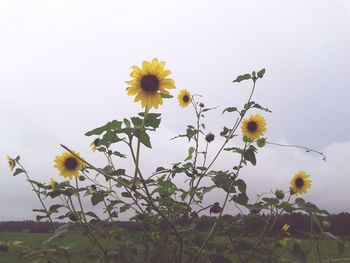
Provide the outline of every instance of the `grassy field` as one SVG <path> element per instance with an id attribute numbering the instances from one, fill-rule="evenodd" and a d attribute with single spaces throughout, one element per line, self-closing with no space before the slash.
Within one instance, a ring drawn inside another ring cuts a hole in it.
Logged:
<path id="1" fill-rule="evenodd" d="M 86 252 L 86 248 L 91 247 L 89 241 L 84 237 L 74 234 L 67 234 L 62 238 L 56 239 L 49 243 L 48 248 L 53 248 L 59 246 L 71 246 L 70 254 L 71 262 L 74 263 L 88 263 L 86 257 L 82 257 Z M 43 242 L 49 238 L 52 235 L 50 234 L 24 233 L 2 232 L 0 234 L 0 241 L 23 241 L 25 246 L 26 245 L 34 249 L 42 247 Z M 320 249 L 322 258 L 322 262 L 331 262 L 350 263 L 350 242 L 347 241 L 344 255 L 339 258 L 338 251 L 336 242 L 329 240 L 324 240 L 321 245 Z M 22 258 L 20 254 L 20 249 L 12 249 L 5 253 L 0 251 L 0 263 L 26 263 L 33 262 L 33 258 Z M 280 262 L 298 262 L 292 255 L 291 253 L 284 249 L 276 251 L 285 259 Z M 312 263 L 315 262 L 319 262 L 315 255 L 309 255 L 308 262 Z M 58 258 L 58 262 L 63 263 L 68 261 L 63 257 Z M 302 240 L 298 240 L 302 246 L 307 246 L 307 241 Z M 218 242 L 225 242 L 222 240 L 218 240 Z M 232 259 L 234 263 L 237 260 Z M 44 260 L 39 262 L 45 262 Z M 94 260 L 89 262 L 95 262 Z"/>

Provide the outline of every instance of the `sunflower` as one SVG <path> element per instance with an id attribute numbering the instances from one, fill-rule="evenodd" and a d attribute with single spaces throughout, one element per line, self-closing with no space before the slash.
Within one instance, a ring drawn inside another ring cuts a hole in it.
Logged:
<path id="1" fill-rule="evenodd" d="M 183 107 L 183 108 L 188 106 L 191 102 L 192 101 L 190 93 L 185 89 L 181 90 L 178 96 L 178 101 L 180 106 Z"/>
<path id="2" fill-rule="evenodd" d="M 10 170 L 10 171 L 14 171 L 13 170 L 15 166 L 15 160 L 10 157 L 11 156 L 6 156 L 8 166 Z"/>
<path id="3" fill-rule="evenodd" d="M 78 177 L 79 173 L 79 172 L 83 167 L 83 161 L 79 158 L 79 153 L 75 152 L 76 156 L 69 152 L 65 152 L 59 156 L 56 156 L 54 168 L 55 166 L 59 171 L 61 176 L 71 179 L 74 177 Z"/>
<path id="4" fill-rule="evenodd" d="M 132 67 L 133 70 L 130 75 L 133 79 L 125 82 L 130 86 L 127 89 L 127 94 L 131 96 L 136 95 L 134 102 L 140 101 L 143 108 L 147 107 L 149 109 L 153 107 L 157 109 L 163 102 L 161 94 L 169 94 L 169 91 L 167 89 L 175 88 L 175 82 L 171 79 L 166 77 L 172 73 L 168 70 L 164 70 L 165 62 L 161 61 L 159 62 L 157 58 L 153 58 L 152 62 L 143 61 L 142 68 L 135 66 Z"/>
<path id="5" fill-rule="evenodd" d="M 91 147 L 91 151 L 94 152 L 95 152 L 98 145 L 99 145 L 100 140 L 101 139 L 97 138 L 89 145 Z"/>
<path id="6" fill-rule="evenodd" d="M 282 247 L 286 247 L 287 246 L 287 242 L 289 239 L 290 238 L 283 237 L 279 242 L 280 246 Z"/>
<path id="7" fill-rule="evenodd" d="M 285 223 L 281 229 L 283 232 L 288 233 L 288 229 L 290 228 L 290 225 L 286 224 Z"/>
<path id="8" fill-rule="evenodd" d="M 259 114 L 254 114 L 256 115 L 251 115 L 250 117 L 243 120 L 241 128 L 242 130 L 243 135 L 252 140 L 257 139 L 258 139 L 263 135 L 266 130 L 266 122 L 264 118 Z"/>
<path id="9" fill-rule="evenodd" d="M 56 190 L 55 189 L 58 183 L 52 178 L 51 177 L 49 183 L 50 185 L 52 190 Z"/>
<path id="10" fill-rule="evenodd" d="M 307 192 L 307 188 L 308 190 L 311 186 L 311 181 L 309 178 L 308 180 L 309 176 L 306 172 L 302 171 L 297 172 L 290 182 L 290 185 L 295 194 L 302 194 Z"/>

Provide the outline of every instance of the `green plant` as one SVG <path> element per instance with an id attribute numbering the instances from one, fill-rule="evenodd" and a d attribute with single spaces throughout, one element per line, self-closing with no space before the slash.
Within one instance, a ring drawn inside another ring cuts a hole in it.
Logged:
<path id="1" fill-rule="evenodd" d="M 56 239 L 71 229 L 86 235 L 92 246 L 86 256 L 104 262 L 258 262 L 280 262 L 281 255 L 275 252 L 281 248 L 291 251 L 299 261 L 306 262 L 311 249 L 315 249 L 320 254 L 318 249 L 320 241 L 326 236 L 331 237 L 339 243 L 340 253 L 343 249 L 343 241 L 322 229 L 326 229 L 319 221 L 319 217 L 329 213 L 297 196 L 306 192 L 311 185 L 308 175 L 303 171 L 297 172 L 291 183 L 291 189 L 281 190 L 260 194 L 255 201 L 250 200 L 246 192 L 247 186 L 241 172 L 245 167 L 258 164 L 256 156 L 259 148 L 276 144 L 263 137 L 267 129 L 264 117 L 259 114 L 248 115 L 252 110 L 270 113 L 271 111 L 255 102 L 253 97 L 257 82 L 264 77 L 265 69 L 255 72 L 238 76 L 233 82 L 252 81 L 252 88 L 243 109 L 232 106 L 225 108 L 221 114 L 232 114 L 232 122 L 223 128 L 218 136 L 207 132 L 203 116 L 216 108 L 206 107 L 186 90 L 181 91 L 178 98 L 181 107 L 192 105 L 195 115 L 194 123 L 187 125 L 184 133 L 172 138 L 178 140 L 184 139 L 188 141 L 187 155 L 183 161 L 176 162 L 168 167 L 158 167 L 152 175 L 144 174 L 140 162 L 142 147 L 151 148 L 151 133 L 156 132 L 161 122 L 161 114 L 151 111 L 162 104 L 164 99 L 172 98 L 168 90 L 175 87 L 174 81 L 168 78 L 170 71 L 164 69 L 165 63 L 155 59 L 151 62 L 144 61 L 141 69 L 135 65 L 131 74 L 132 80 L 127 82 L 129 86 L 127 90 L 129 95 L 135 95 L 135 101 L 140 101 L 144 111 L 135 116 L 121 120 L 113 120 L 104 125 L 89 131 L 85 135 L 95 137 L 91 145 L 93 151 L 97 150 L 106 157 L 106 167 L 99 168 L 66 146 L 62 145 L 66 152 L 56 158 L 55 164 L 61 175 L 72 180 L 57 182 L 51 178 L 50 183 L 42 183 L 30 179 L 19 158 L 7 157 L 10 169 L 16 168 L 14 175 L 24 173 L 41 202 L 44 209 L 36 209 L 38 220 L 48 219 L 53 222 L 52 217 L 72 222 L 56 229 L 53 235 L 46 243 Z M 288 226 L 284 226 L 275 236 L 270 233 L 282 213 L 292 213 L 296 211 L 302 211 L 310 216 L 311 227 L 308 236 L 310 242 L 306 249 L 301 247 L 299 243 L 288 238 Z M 140 233 L 136 234 L 118 228 L 114 223 L 118 215 L 127 212 L 131 214 L 130 220 L 138 223 Z M 54 253 L 63 253 L 69 263 L 70 261 L 68 250 L 31 249 L 24 247 L 32 257 L 55 261 Z M 203 208 L 203 201 L 206 194 L 215 189 L 225 192 L 225 200 L 219 200 Z M 223 220 L 224 209 L 230 205 L 236 206 L 245 215 L 230 221 Z M 219 170 L 212 169 L 223 152 L 232 153 L 234 162 Z M 133 164 L 133 171 L 130 175 L 121 167 L 115 165 L 118 158 L 128 158 Z M 90 211 L 83 207 L 82 198 L 89 198 L 96 210 Z M 43 197 L 51 197 L 56 203 L 48 208 L 44 205 Z M 205 222 L 200 216 L 205 211 L 217 216 Z M 208 154 L 215 142 L 220 146 L 210 159 Z M 324 158 L 323 154 L 305 147 L 289 145 L 320 154 Z M 182 178 L 183 184 L 175 184 L 174 178 Z M 255 226 L 254 231 L 260 231 L 259 235 L 249 236 Z M 129 152 L 124 154 L 119 150 L 126 146 Z M 203 224 L 209 224 L 209 231 L 203 231 Z M 23 243 L 12 243 L 7 246 L 23 246 Z M 267 213 L 267 218 L 258 217 L 262 213 Z M 315 223 L 321 231 L 314 231 Z M 103 212 L 108 219 L 100 218 Z M 226 242 L 217 242 L 222 238 Z M 102 213 L 96 213 L 99 208 Z"/>

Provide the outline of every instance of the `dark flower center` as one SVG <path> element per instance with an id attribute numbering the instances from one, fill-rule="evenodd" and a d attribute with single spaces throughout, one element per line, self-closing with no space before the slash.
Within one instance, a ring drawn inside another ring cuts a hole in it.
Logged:
<path id="1" fill-rule="evenodd" d="M 153 75 L 145 75 L 147 76 L 143 76 L 141 80 L 141 87 L 144 91 L 149 92 L 154 92 L 158 91 L 159 87 L 159 81 L 157 77 Z"/>
<path id="2" fill-rule="evenodd" d="M 93 142 L 94 145 L 97 146 L 99 145 L 100 139 L 98 138 L 96 138 Z"/>
<path id="3" fill-rule="evenodd" d="M 73 157 L 70 157 L 66 159 L 64 163 L 66 169 L 71 170 L 75 170 L 77 168 L 78 164 L 78 163 L 77 159 Z"/>
<path id="4" fill-rule="evenodd" d="M 189 100 L 189 96 L 185 95 L 183 96 L 183 100 L 186 104 Z"/>
<path id="5" fill-rule="evenodd" d="M 301 188 L 304 184 L 304 180 L 301 178 L 297 178 L 295 182 L 295 184 L 297 188 Z"/>
<path id="6" fill-rule="evenodd" d="M 256 122 L 251 121 L 251 122 L 248 123 L 247 127 L 250 132 L 255 132 L 256 131 L 258 126 Z"/>

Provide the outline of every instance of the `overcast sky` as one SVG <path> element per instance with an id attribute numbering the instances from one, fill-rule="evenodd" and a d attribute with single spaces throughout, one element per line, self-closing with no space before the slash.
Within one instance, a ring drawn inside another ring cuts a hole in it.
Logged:
<path id="1" fill-rule="evenodd" d="M 241 106 L 248 96 L 250 83 L 233 84 L 232 80 L 238 75 L 265 67 L 267 72 L 263 80 L 259 81 L 254 100 L 271 109 L 273 113 L 265 116 L 268 122 L 267 136 L 270 141 L 308 146 L 324 152 L 329 160 L 324 163 L 320 157 L 297 150 L 268 146 L 259 152 L 257 166 L 246 169 L 241 175 L 247 180 L 250 196 L 278 188 L 288 189 L 289 182 L 294 173 L 303 169 L 311 175 L 312 187 L 305 198 L 332 212 L 349 211 L 350 181 L 349 153 L 350 149 L 349 91 L 350 47 L 350 1 L 303 1 L 208 1 L 204 0 L 196 1 L 130 1 L 27 1 L 1 0 L 0 5 L 0 113 L 1 118 L 0 177 L 0 220 L 18 220 L 35 218 L 32 208 L 39 208 L 39 204 L 23 176 L 11 177 L 4 157 L 21 155 L 22 161 L 34 180 L 48 182 L 51 177 L 62 180 L 53 166 L 53 158 L 63 152 L 58 144 L 62 143 L 78 151 L 87 159 L 99 162 L 101 158 L 91 153 L 88 146 L 92 139 L 84 137 L 84 133 L 111 120 L 133 115 L 141 110 L 125 92 L 125 80 L 129 80 L 130 67 L 155 57 L 166 61 L 177 87 L 175 94 L 183 88 L 203 95 L 203 102 L 208 106 L 219 106 L 218 111 L 209 113 L 206 118 L 207 130 L 217 133 L 232 120 L 230 115 L 220 117 L 222 109 L 228 106 Z M 186 125 L 195 121 L 191 108 L 179 109 L 176 100 L 168 100 L 157 110 L 163 114 L 162 127 L 152 138 L 154 150 L 142 152 L 142 168 L 151 173 L 157 166 L 181 160 L 185 157 L 188 145 L 184 142 L 168 140 L 184 130 Z M 230 157 L 223 156 L 216 165 L 217 169 L 231 169 Z M 224 195 L 212 192 L 207 202 L 222 201 Z"/>

